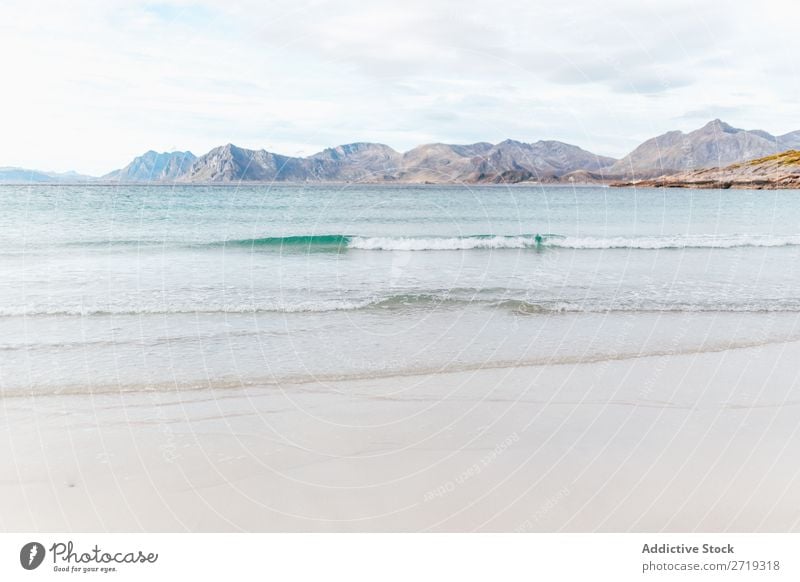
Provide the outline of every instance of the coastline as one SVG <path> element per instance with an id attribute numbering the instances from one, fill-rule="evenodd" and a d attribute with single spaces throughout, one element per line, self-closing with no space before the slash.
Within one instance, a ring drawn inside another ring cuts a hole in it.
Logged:
<path id="1" fill-rule="evenodd" d="M 625 182 L 611 182 L 607 186 L 617 188 L 650 188 L 714 190 L 795 190 L 800 189 L 800 182 L 754 181 L 682 181 L 665 179 L 648 180 Z"/>
<path id="2" fill-rule="evenodd" d="M 800 341 L 711 352 L 544 366 L 518 367 L 298 385 L 110 394 L 2 398 L 6 435 L 0 447 L 11 471 L 0 484 L 0 526 L 6 531 L 656 531 L 799 531 L 800 511 L 793 502 L 800 493 L 800 473 L 792 462 L 800 452 L 800 408 L 793 396 L 800 382 L 795 363 L 800 356 Z"/>
<path id="3" fill-rule="evenodd" d="M 21 187 L 29 186 L 57 188 L 62 187 L 105 187 L 164 188 L 185 187 L 208 188 L 276 187 L 322 187 L 331 186 L 344 188 L 358 186 L 370 187 L 457 188 L 589 188 L 593 187 L 606 188 L 646 188 L 720 190 L 800 190 L 800 181 L 760 180 L 749 181 L 720 179 L 691 181 L 677 179 L 668 175 L 655 179 L 623 180 L 617 175 L 602 180 L 588 181 L 552 181 L 466 182 L 450 181 L 446 182 L 378 181 L 255 181 L 203 182 L 164 181 L 142 182 L 66 182 L 60 183 L 2 182 L 3 186 Z"/>

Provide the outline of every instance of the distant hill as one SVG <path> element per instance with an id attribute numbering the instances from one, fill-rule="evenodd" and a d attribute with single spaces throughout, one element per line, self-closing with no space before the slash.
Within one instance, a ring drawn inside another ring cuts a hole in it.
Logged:
<path id="1" fill-rule="evenodd" d="M 303 159 L 274 154 L 263 150 L 251 150 L 237 147 L 231 143 L 213 149 L 193 162 L 186 172 L 178 178 L 183 182 L 232 182 L 247 181 L 266 182 L 274 180 L 279 176 L 284 180 L 302 181 L 308 178 Z"/>
<path id="2" fill-rule="evenodd" d="M 52 172 L 46 172 L 35 170 L 13 167 L 0 167 L 0 183 L 7 184 L 48 183 L 77 183 L 90 181 L 96 178 L 72 172 L 66 172 L 62 173 Z"/>
<path id="3" fill-rule="evenodd" d="M 557 180 L 568 174 L 581 171 L 596 172 L 614 163 L 615 159 L 591 153 L 576 146 L 556 141 L 540 141 L 533 143 L 524 143 L 511 140 L 507 140 L 494 146 L 484 155 L 477 168 L 478 175 L 471 176 L 472 181 L 487 182 L 510 182 L 528 180 L 544 181 Z"/>
<path id="4" fill-rule="evenodd" d="M 610 185 L 614 186 L 671 187 L 690 188 L 721 188 L 780 189 L 789 188 L 800 189 L 800 151 L 790 150 L 785 152 L 748 161 L 735 163 L 722 168 L 712 168 L 696 170 L 639 181 L 615 183 Z"/>
<path id="5" fill-rule="evenodd" d="M 108 181 L 131 182 L 156 182 L 173 180 L 184 174 L 196 159 L 195 155 L 188 151 L 180 152 L 161 153 L 151 150 L 137 157 L 129 164 L 123 168 L 102 176 L 101 180 Z"/>
<path id="6" fill-rule="evenodd" d="M 310 179 L 314 179 L 330 181 L 379 181 L 391 178 L 401 163 L 402 155 L 388 146 L 381 144 L 361 142 L 343 145 L 333 148 L 328 148 L 308 158 L 307 162 Z"/>
<path id="7" fill-rule="evenodd" d="M 647 140 L 630 153 L 606 169 L 607 174 L 627 179 L 651 178 L 663 175 L 711 167 L 719 167 L 776 154 L 788 149 L 800 147 L 800 131 L 774 136 L 762 130 L 747 130 L 735 128 L 717 119 L 696 130 L 688 133 L 672 131 Z"/>

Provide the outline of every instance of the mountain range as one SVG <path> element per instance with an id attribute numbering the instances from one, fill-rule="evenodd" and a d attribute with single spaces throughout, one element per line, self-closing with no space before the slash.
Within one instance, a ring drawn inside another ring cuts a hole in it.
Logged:
<path id="1" fill-rule="evenodd" d="M 498 144 L 480 143 L 467 145 L 435 144 L 420 146 L 402 154 L 385 145 L 372 143 L 354 143 L 331 148 L 305 158 L 283 156 L 262 150 L 247 150 L 230 144 L 216 148 L 195 160 L 184 173 L 175 179 L 179 182 L 199 182 L 222 183 L 244 181 L 298 181 L 444 183 L 515 182 L 531 180 L 549 181 L 579 170 L 597 171 L 615 161 L 611 158 L 600 156 L 571 145 L 553 141 L 542 141 L 531 144 L 507 140 Z"/>
<path id="2" fill-rule="evenodd" d="M 778 136 L 759 130 L 747 130 L 735 128 L 717 119 L 692 132 L 671 131 L 647 140 L 621 159 L 602 156 L 559 141 L 539 141 L 532 143 L 508 140 L 495 144 L 483 142 L 465 145 L 439 143 L 422 145 L 404 153 L 398 152 L 386 145 L 374 143 L 353 143 L 326 149 L 309 157 L 292 157 L 266 151 L 241 148 L 231 144 L 217 147 L 198 158 L 189 151 L 164 153 L 149 151 L 135 159 L 125 167 L 98 178 L 69 174 L 52 174 L 14 168 L 0 168 L 0 182 L 81 182 L 93 180 L 123 183 L 208 183 L 227 184 L 243 182 L 375 182 L 430 183 L 604 182 L 641 180 L 711 168 L 721 168 L 733 164 L 766 157 L 794 148 L 800 149 L 800 130 Z"/>

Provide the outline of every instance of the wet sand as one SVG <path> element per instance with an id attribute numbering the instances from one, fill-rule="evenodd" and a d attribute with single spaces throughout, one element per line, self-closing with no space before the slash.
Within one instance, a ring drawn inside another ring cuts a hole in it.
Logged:
<path id="1" fill-rule="evenodd" d="M 4 461 L 0 487 L 0 529 L 7 531 L 559 531 L 800 531 L 800 344 L 795 342 L 714 352 L 351 381 L 189 391 L 14 397 L 0 398 L 0 455 Z"/>

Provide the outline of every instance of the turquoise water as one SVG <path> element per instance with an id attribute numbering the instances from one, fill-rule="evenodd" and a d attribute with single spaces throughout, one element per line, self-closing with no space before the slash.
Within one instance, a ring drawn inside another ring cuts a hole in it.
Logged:
<path id="1" fill-rule="evenodd" d="M 360 186 L 200 187 L 0 186 L 0 383 L 5 393 L 189 387 L 294 381 L 593 359 L 742 345 L 795 338 L 800 305 L 800 191 L 711 191 L 544 187 Z"/>

